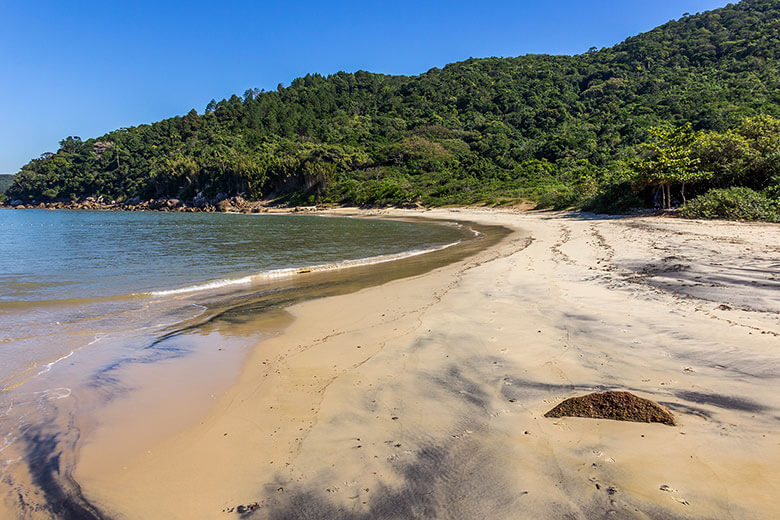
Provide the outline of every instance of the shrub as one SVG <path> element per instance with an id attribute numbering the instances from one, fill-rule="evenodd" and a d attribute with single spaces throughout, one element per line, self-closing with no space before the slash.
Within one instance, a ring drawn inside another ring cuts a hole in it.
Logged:
<path id="1" fill-rule="evenodd" d="M 780 174 L 773 177 L 770 181 L 770 184 L 763 191 L 764 194 L 771 199 L 773 199 L 780 204 Z"/>
<path id="2" fill-rule="evenodd" d="M 45 199 L 53 200 L 57 197 L 59 193 L 58 189 L 51 188 L 42 192 L 43 197 L 47 198 Z"/>
<path id="3" fill-rule="evenodd" d="M 688 218 L 710 219 L 719 218 L 738 220 L 780 222 L 780 204 L 763 194 L 746 187 L 733 187 L 724 189 L 714 189 L 688 202 L 680 211 L 679 215 Z"/>
<path id="4" fill-rule="evenodd" d="M 583 205 L 583 210 L 599 213 L 625 213 L 632 209 L 645 206 L 645 202 L 642 198 L 640 193 L 635 190 L 632 181 L 623 181 L 609 184 L 602 187 L 596 195 L 585 201 Z"/>

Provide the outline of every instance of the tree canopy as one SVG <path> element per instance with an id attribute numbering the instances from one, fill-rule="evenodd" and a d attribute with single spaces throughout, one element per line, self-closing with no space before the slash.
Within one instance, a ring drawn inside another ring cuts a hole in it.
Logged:
<path id="1" fill-rule="evenodd" d="M 651 155 L 646 159 L 637 163 L 638 178 L 652 185 L 659 186 L 662 194 L 662 203 L 664 208 L 669 208 L 671 204 L 671 185 L 676 184 L 681 184 L 681 195 L 684 203 L 686 184 L 712 177 L 712 172 L 700 169 L 701 159 L 695 155 L 694 148 L 697 143 L 698 138 L 696 133 L 692 131 L 690 123 L 678 127 L 653 127 L 648 132 L 656 139 L 646 145 Z"/>

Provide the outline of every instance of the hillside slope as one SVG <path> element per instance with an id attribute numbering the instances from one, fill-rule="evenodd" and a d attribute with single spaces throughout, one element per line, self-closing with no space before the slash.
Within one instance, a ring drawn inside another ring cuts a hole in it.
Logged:
<path id="1" fill-rule="evenodd" d="M 12 185 L 14 180 L 14 176 L 9 174 L 0 174 L 0 195 L 3 195 L 8 188 Z"/>
<path id="2" fill-rule="evenodd" d="M 174 197 L 188 200 L 201 193 L 208 197 L 240 194 L 250 199 L 282 196 L 291 202 L 314 201 L 390 204 L 421 202 L 427 204 L 494 202 L 523 196 L 562 205 L 596 196 L 620 182 L 629 162 L 636 157 L 651 125 L 693 123 L 693 129 L 723 131 L 737 126 L 744 117 L 760 114 L 780 116 L 780 0 L 744 0 L 738 4 L 673 21 L 610 48 L 575 56 L 528 55 L 515 58 L 470 59 L 412 77 L 340 72 L 327 77 L 310 74 L 272 92 L 249 90 L 243 96 L 210 103 L 206 111 L 115 131 L 93 139 L 66 138 L 55 154 L 46 154 L 24 166 L 7 196 L 26 201 L 68 200 L 101 195 L 114 199 Z"/>

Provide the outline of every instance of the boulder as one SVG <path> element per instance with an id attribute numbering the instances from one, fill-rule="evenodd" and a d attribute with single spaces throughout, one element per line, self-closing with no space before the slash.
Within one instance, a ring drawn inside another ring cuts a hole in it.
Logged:
<path id="1" fill-rule="evenodd" d="M 204 208 L 208 203 L 208 198 L 204 197 L 202 193 L 198 193 L 195 198 L 193 198 L 192 202 L 192 206 L 193 206 L 197 208 Z"/>
<path id="2" fill-rule="evenodd" d="M 227 199 L 223 200 L 222 200 L 217 203 L 217 210 L 221 212 L 227 212 L 233 209 L 231 202 Z"/>
<path id="3" fill-rule="evenodd" d="M 606 419 L 623 421 L 644 422 L 656 422 L 672 426 L 676 424 L 672 414 L 664 407 L 654 402 L 624 391 L 608 391 L 606 392 L 589 394 L 584 396 L 574 397 L 565 400 L 544 415 L 547 417 L 578 417 Z"/>

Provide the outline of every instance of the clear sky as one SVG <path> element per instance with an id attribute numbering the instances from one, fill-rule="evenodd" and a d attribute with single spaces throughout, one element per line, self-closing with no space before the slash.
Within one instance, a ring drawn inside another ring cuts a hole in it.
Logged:
<path id="1" fill-rule="evenodd" d="M 360 70 L 411 75 L 471 57 L 516 56 L 530 53 L 577 54 L 592 46 L 607 47 L 682 15 L 725 6 L 727 0 L 575 0 L 447 1 L 403 0 L 385 1 L 219 1 L 66 1 L 8 0 L 0 4 L 0 173 L 15 173 L 24 163 L 46 151 L 56 151 L 59 140 L 70 135 L 94 137 L 120 127 L 136 125 L 186 113 L 193 107 L 201 113 L 211 98 L 219 100 L 252 87 L 272 89 L 308 72 L 329 73 Z"/>

